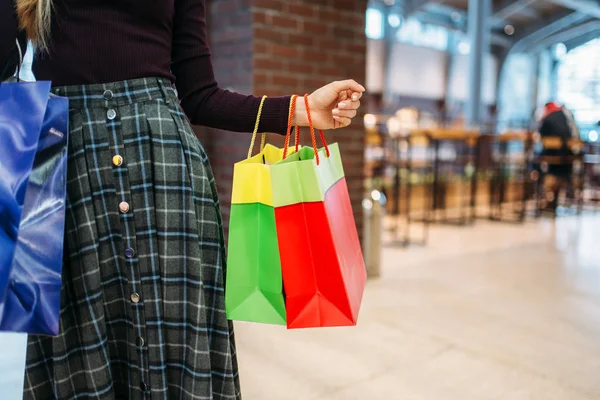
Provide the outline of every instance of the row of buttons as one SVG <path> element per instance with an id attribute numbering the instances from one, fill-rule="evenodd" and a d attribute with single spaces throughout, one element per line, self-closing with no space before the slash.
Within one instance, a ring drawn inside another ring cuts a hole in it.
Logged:
<path id="1" fill-rule="evenodd" d="M 119 167 L 123 165 L 124 161 L 123 157 L 119 155 L 114 155 L 112 161 L 114 166 Z M 126 202 L 121 202 L 119 205 L 119 211 L 124 214 L 130 211 L 130 205 Z M 137 293 L 133 292 L 130 297 L 132 302 L 138 304 L 141 300 L 141 296 Z M 112 109 L 107 110 L 107 117 L 109 120 L 113 120 L 116 118 L 117 114 L 115 110 L 111 108 Z M 112 100 L 114 96 L 112 90 L 106 90 L 103 95 L 106 100 Z M 135 255 L 135 251 L 131 248 L 127 248 L 125 251 L 125 255 L 127 258 L 131 258 Z M 144 338 L 140 336 L 137 340 L 138 346 L 142 347 L 146 344 Z M 140 387 L 141 391 L 145 391 L 150 390 L 148 386 L 145 382 L 141 382 Z"/>
<path id="2" fill-rule="evenodd" d="M 111 108 L 107 112 L 107 118 L 112 121 L 113 120 L 116 118 L 117 114 L 115 110 Z M 107 100 L 112 100 L 114 96 L 113 92 L 111 90 L 107 90 L 103 93 L 103 97 Z"/>
<path id="3" fill-rule="evenodd" d="M 123 165 L 124 161 L 123 157 L 120 155 L 114 155 L 112 159 L 113 165 L 119 167 Z M 125 202 L 121 202 L 119 205 L 119 211 L 124 214 L 130 211 L 130 207 L 129 203 Z M 131 258 L 133 257 L 135 253 L 133 249 L 132 248 L 128 248 L 125 250 L 125 254 L 127 258 Z M 106 91 L 105 93 L 105 98 L 106 96 Z M 111 91 L 111 95 L 112 97 L 112 93 Z"/>

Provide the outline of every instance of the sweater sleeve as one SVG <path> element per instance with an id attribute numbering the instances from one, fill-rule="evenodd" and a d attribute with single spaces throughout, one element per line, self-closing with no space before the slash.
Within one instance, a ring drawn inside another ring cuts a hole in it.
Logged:
<path id="1" fill-rule="evenodd" d="M 19 59 L 19 55 L 16 44 L 17 37 L 21 44 L 23 51 L 25 51 L 26 40 L 24 34 L 20 34 L 18 28 L 16 12 L 14 6 L 13 0 L 0 0 L 0 82 L 13 75 L 18 65 Z"/>
<path id="2" fill-rule="evenodd" d="M 241 132 L 252 132 L 260 103 L 261 97 L 240 94 L 221 89 L 215 79 L 207 37 L 206 8 L 205 0 L 175 0 L 175 13 L 173 25 L 172 61 L 171 69 L 176 78 L 176 85 L 183 109 L 192 123 L 220 129 Z M 266 99 L 262 113 L 259 131 L 285 134 L 290 104 L 290 97 L 274 97 Z"/>

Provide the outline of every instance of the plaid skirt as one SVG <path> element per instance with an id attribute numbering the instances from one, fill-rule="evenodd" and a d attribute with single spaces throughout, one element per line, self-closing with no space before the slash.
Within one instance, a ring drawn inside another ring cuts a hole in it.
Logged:
<path id="1" fill-rule="evenodd" d="M 28 344 L 24 399 L 241 399 L 232 324 L 226 318 L 224 303 L 225 252 L 217 190 L 207 156 L 182 111 L 170 82 L 155 77 L 98 85 L 55 87 L 53 92 L 71 99 L 65 251 L 61 308 L 61 328 L 59 337 L 30 336 Z"/>

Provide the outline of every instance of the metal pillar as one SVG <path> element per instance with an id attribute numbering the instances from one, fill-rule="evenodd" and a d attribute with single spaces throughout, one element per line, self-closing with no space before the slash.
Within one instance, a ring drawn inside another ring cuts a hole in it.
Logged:
<path id="1" fill-rule="evenodd" d="M 538 108 L 539 88 L 541 80 L 540 78 L 541 72 L 541 66 L 542 58 L 539 53 L 532 56 L 534 64 L 533 75 L 531 81 L 532 88 L 531 105 L 531 111 L 530 115 L 534 115 Z"/>
<path id="2" fill-rule="evenodd" d="M 559 61 L 552 57 L 550 75 L 550 100 L 554 102 L 557 98 L 558 94 L 558 67 Z"/>
<path id="3" fill-rule="evenodd" d="M 383 91 L 384 95 L 384 104 L 393 104 L 394 98 L 394 94 L 391 90 L 392 85 L 392 81 L 396 75 L 393 72 L 395 66 L 392 62 L 392 55 L 394 46 L 397 42 L 396 35 L 400 27 L 392 27 L 388 21 L 390 15 L 395 14 L 399 16 L 404 15 L 403 2 L 396 1 L 393 6 L 386 6 L 380 5 L 380 9 L 383 13 L 384 17 L 384 44 L 385 48 L 384 53 L 384 63 L 385 67 L 384 72 L 385 74 Z"/>
<path id="4" fill-rule="evenodd" d="M 491 12 L 491 0 L 469 0 L 468 21 L 468 33 L 471 47 L 469 57 L 469 73 L 468 82 L 469 88 L 468 93 L 469 97 L 466 106 L 466 112 L 465 112 L 467 124 L 472 127 L 478 127 L 482 122 L 482 90 L 483 70 L 485 58 L 490 51 L 490 28 L 489 19 Z"/>

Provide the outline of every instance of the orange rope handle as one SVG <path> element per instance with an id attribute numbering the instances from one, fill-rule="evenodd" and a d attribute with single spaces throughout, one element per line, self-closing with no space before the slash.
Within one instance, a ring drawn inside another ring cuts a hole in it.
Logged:
<path id="1" fill-rule="evenodd" d="M 284 148 L 283 159 L 286 159 L 288 151 L 288 148 L 291 136 L 292 127 L 294 114 L 296 109 L 296 101 L 299 96 L 294 94 L 291 98 L 288 119 L 288 123 L 285 140 L 284 144 Z M 298 131 L 296 139 L 296 151 L 298 151 L 298 143 L 299 127 L 297 127 L 297 131 Z"/>
<path id="2" fill-rule="evenodd" d="M 304 94 L 304 99 L 307 115 L 311 137 L 312 144 L 314 151 L 317 165 L 321 164 L 320 163 L 317 146 L 313 123 L 308 100 L 308 94 Z"/>
<path id="3" fill-rule="evenodd" d="M 305 93 L 304 98 L 305 104 L 309 126 L 311 134 L 311 138 L 315 154 L 315 158 L 318 166 L 320 163 L 316 141 L 316 137 L 315 133 L 308 99 L 309 95 Z M 330 152 L 322 130 L 319 129 L 320 138 L 325 148 L 327 157 L 330 157 Z"/>
<path id="4" fill-rule="evenodd" d="M 256 137 L 258 130 L 262 113 L 263 107 L 267 96 L 263 96 L 260 103 L 258 111 L 252 138 L 247 157 L 248 159 L 252 157 L 252 154 L 255 143 Z M 264 147 L 264 143 L 266 139 L 266 134 L 263 134 L 263 137 L 261 147 Z"/>
<path id="5" fill-rule="evenodd" d="M 330 152 L 327 144 L 325 138 L 323 131 L 320 129 L 319 128 L 319 133 L 321 140 L 324 145 L 326 151 L 326 155 L 328 159 L 330 156 Z"/>
<path id="6" fill-rule="evenodd" d="M 300 128 L 298 125 L 296 128 L 295 143 L 295 147 L 297 153 L 299 151 L 300 141 Z"/>

